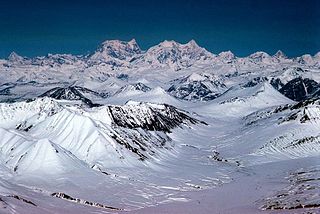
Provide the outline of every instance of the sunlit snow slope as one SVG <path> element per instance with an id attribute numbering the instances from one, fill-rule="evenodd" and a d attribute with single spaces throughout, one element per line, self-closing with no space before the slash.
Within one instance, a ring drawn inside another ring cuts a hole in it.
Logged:
<path id="1" fill-rule="evenodd" d="M 245 57 L 237 57 L 230 51 L 214 54 L 201 47 L 193 40 L 183 45 L 174 41 L 165 41 L 147 50 L 142 50 L 134 39 L 128 42 L 116 40 L 105 41 L 93 52 L 87 55 L 52 54 L 31 58 L 23 57 L 14 52 L 6 59 L 0 59 L 0 213 L 42 214 L 47 213 L 277 213 L 320 213 L 320 203 L 320 83 L 320 54 L 288 58 L 281 50 L 273 55 L 260 51 Z"/>

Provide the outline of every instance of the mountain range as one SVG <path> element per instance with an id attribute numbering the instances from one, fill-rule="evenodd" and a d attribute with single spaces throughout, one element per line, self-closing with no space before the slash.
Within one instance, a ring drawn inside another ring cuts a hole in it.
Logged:
<path id="1" fill-rule="evenodd" d="M 49 54 L 45 56 L 30 58 L 21 56 L 14 52 L 9 55 L 7 59 L 2 60 L 2 63 L 8 66 L 21 64 L 28 65 L 42 65 L 55 66 L 61 64 L 74 64 L 82 62 L 89 66 L 99 65 L 111 67 L 111 69 L 122 68 L 149 67 L 153 68 L 164 67 L 168 67 L 174 70 L 186 68 L 200 64 L 232 63 L 241 65 L 252 64 L 263 64 L 270 65 L 274 64 L 295 62 L 298 64 L 313 66 L 319 66 L 320 52 L 314 55 L 306 54 L 298 57 L 288 58 L 283 52 L 279 50 L 272 56 L 265 52 L 261 51 L 256 52 L 246 57 L 237 57 L 230 51 L 222 52 L 216 55 L 199 46 L 193 39 L 184 45 L 174 41 L 164 41 L 152 47 L 145 51 L 140 48 L 135 39 L 133 39 L 128 42 L 117 40 L 108 40 L 103 42 L 92 54 L 75 56 L 70 54 Z"/>
<path id="2" fill-rule="evenodd" d="M 237 57 L 230 51 L 214 54 L 201 47 L 193 40 L 185 44 L 167 40 L 146 50 L 141 50 L 135 39 L 129 41 L 109 40 L 104 42 L 93 52 L 87 55 L 51 54 L 30 58 L 21 56 L 14 52 L 0 62 L 0 213 L 144 213 L 273 213 L 280 210 L 284 213 L 318 213 L 320 205 L 319 189 L 320 119 L 320 53 L 289 58 L 281 50 L 272 55 L 260 51 L 245 57 Z"/>

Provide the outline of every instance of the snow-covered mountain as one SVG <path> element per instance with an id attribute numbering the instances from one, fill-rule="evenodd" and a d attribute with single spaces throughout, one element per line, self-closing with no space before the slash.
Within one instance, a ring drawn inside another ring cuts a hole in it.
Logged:
<path id="1" fill-rule="evenodd" d="M 16 63 L 20 62 L 20 63 L 26 60 L 28 58 L 24 57 L 23 57 L 14 52 L 12 52 L 8 57 L 8 61 L 13 62 L 11 63 Z"/>
<path id="2" fill-rule="evenodd" d="M 60 87 L 56 87 L 40 95 L 40 97 L 50 97 L 55 99 L 64 100 L 77 100 L 81 101 L 85 104 L 86 104 L 90 107 L 98 106 L 98 104 L 94 104 L 90 99 L 85 96 L 86 94 L 91 97 L 95 97 L 102 98 L 106 97 L 107 95 L 100 93 L 94 91 L 83 87 L 75 86 L 71 86 L 64 88 Z"/>
<path id="3" fill-rule="evenodd" d="M 122 87 L 114 93 L 114 96 L 120 95 L 121 96 L 133 96 L 131 95 L 147 92 L 151 90 L 151 88 L 144 84 L 140 82 L 137 83 L 129 84 Z"/>
<path id="4" fill-rule="evenodd" d="M 214 76 L 207 74 L 199 74 L 193 73 L 184 78 L 174 80 L 173 83 L 168 90 L 168 92 L 178 99 L 193 101 L 207 101 L 212 100 L 219 96 L 222 93 L 227 90 L 227 89 L 223 82 Z"/>
<path id="5" fill-rule="evenodd" d="M 82 59 L 82 57 L 80 56 L 76 56 L 69 54 L 47 54 L 49 55 L 38 57 L 36 57 L 32 59 L 32 64 L 34 65 L 45 66 L 45 65 L 53 67 L 55 66 L 64 65 L 80 64 Z"/>
<path id="6" fill-rule="evenodd" d="M 236 56 L 230 51 L 226 51 L 219 53 L 216 57 L 216 59 L 225 64 L 227 64 L 231 63 L 236 60 Z"/>
<path id="7" fill-rule="evenodd" d="M 10 104 L 1 104 L 1 127 L 4 127 L 2 137 L 2 149 L 3 155 L 9 156 L 3 160 L 7 163 L 11 163 L 16 165 L 9 166 L 14 172 L 18 171 L 20 161 L 25 160 L 27 154 L 34 153 L 28 149 L 35 147 L 36 151 L 45 157 L 47 149 L 51 150 L 55 148 L 58 150 L 69 150 L 70 152 L 64 151 L 61 153 L 72 154 L 76 156 L 75 161 L 78 162 L 84 161 L 83 166 L 98 164 L 97 161 L 104 161 L 111 167 L 113 161 L 116 165 L 120 165 L 121 159 L 131 159 L 123 153 L 131 153 L 136 154 L 142 160 L 150 156 L 158 155 L 155 152 L 157 148 L 164 147 L 170 148 L 170 139 L 166 134 L 176 127 L 184 125 L 188 128 L 190 125 L 202 122 L 189 116 L 185 113 L 172 106 L 164 104 L 165 105 L 146 103 L 129 103 L 123 106 L 119 106 L 113 105 L 100 107 L 93 110 L 87 111 L 81 108 L 74 108 L 50 98 L 45 97 L 37 99 L 33 101 Z M 45 149 L 41 147 L 45 140 L 46 145 Z M 163 133 L 149 133 L 149 131 L 157 131 Z M 38 139 L 35 143 L 34 138 Z M 16 150 L 20 153 L 15 154 Z M 19 149 L 15 148 L 19 145 Z M 29 140 L 33 137 L 32 141 Z"/>
<path id="8" fill-rule="evenodd" d="M 320 58 L 318 53 L 313 56 L 309 54 L 294 58 L 288 58 L 283 52 L 279 50 L 272 56 L 262 51 L 257 52 L 252 54 L 247 57 L 237 57 L 230 51 L 222 52 L 216 55 L 199 46 L 193 39 L 185 44 L 181 44 L 175 41 L 164 41 L 152 47 L 145 51 L 141 50 L 135 39 L 128 41 L 129 42 L 117 40 L 108 40 L 99 45 L 96 51 L 86 56 L 74 56 L 70 54 L 50 54 L 43 56 L 32 58 L 22 57 L 13 51 L 2 64 L 6 66 L 21 65 L 57 67 L 63 65 L 75 65 L 82 70 L 89 67 L 108 69 L 135 69 L 143 67 L 144 69 L 151 68 L 169 68 L 173 70 L 178 70 L 188 68 L 193 66 L 198 67 L 205 64 L 209 65 L 220 64 L 235 64 L 241 67 L 245 67 L 249 64 L 250 66 L 259 65 L 273 65 L 289 63 L 294 63 L 307 66 L 320 67 Z"/>
<path id="9" fill-rule="evenodd" d="M 177 42 L 173 41 L 168 41 L 166 40 L 155 46 L 147 50 L 142 59 L 142 62 L 153 67 L 167 67 L 171 68 L 175 70 L 179 70 L 183 68 L 186 68 L 198 63 L 202 63 L 209 62 L 213 59 L 214 55 L 203 48 L 199 47 L 197 43 L 193 40 L 192 40 L 185 44 L 181 44 Z"/>
<path id="10" fill-rule="evenodd" d="M 100 213 L 104 212 L 155 213 L 263 213 L 278 209 L 285 213 L 317 213 L 320 206 L 319 194 L 320 114 L 320 53 L 290 58 L 281 51 L 275 53 L 257 52 L 245 57 L 239 57 L 229 51 L 214 54 L 201 47 L 193 40 L 185 44 L 172 41 L 165 41 L 146 50 L 141 50 L 136 40 L 127 41 L 111 40 L 103 42 L 97 49 L 88 55 L 52 54 L 31 58 L 20 56 L 14 52 L 6 59 L 0 59 L 0 213 Z"/>
<path id="11" fill-rule="evenodd" d="M 129 66 L 130 62 L 135 60 L 135 56 L 136 58 L 140 53 L 141 55 L 141 50 L 137 43 L 135 39 L 133 39 L 128 42 L 121 41 L 117 40 L 109 40 L 102 43 L 95 52 L 88 57 L 88 60 L 89 64 L 102 64 L 100 63 L 106 64 L 112 67 L 125 67 Z"/>

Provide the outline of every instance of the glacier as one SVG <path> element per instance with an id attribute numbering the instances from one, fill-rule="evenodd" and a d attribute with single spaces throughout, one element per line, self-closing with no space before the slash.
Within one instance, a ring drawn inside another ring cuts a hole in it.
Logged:
<path id="1" fill-rule="evenodd" d="M 201 47 L 193 40 L 185 44 L 166 40 L 146 50 L 141 49 L 136 40 L 127 41 L 113 40 L 104 41 L 94 52 L 86 55 L 51 54 L 29 58 L 13 52 L 5 59 L 0 60 L 0 213 L 193 213 L 278 213 L 318 213 L 320 205 L 320 160 L 320 52 L 313 56 L 309 54 L 291 58 L 279 50 L 273 55 L 260 51 L 245 57 L 238 57 L 230 51 L 214 54 Z"/>

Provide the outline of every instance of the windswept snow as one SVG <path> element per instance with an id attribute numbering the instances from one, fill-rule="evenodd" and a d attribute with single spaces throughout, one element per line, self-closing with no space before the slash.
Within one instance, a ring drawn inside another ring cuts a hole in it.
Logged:
<path id="1" fill-rule="evenodd" d="M 286 213 L 319 213 L 319 202 L 320 106 L 319 96 L 320 92 L 320 54 L 289 58 L 280 50 L 275 53 L 257 52 L 245 57 L 237 57 L 230 51 L 214 54 L 201 47 L 193 40 L 184 44 L 167 40 L 146 50 L 141 50 L 137 42 L 133 39 L 129 41 L 110 40 L 103 42 L 95 51 L 87 55 L 53 54 L 31 58 L 21 56 L 14 52 L 7 58 L 0 61 L 0 213 L 146 213 L 272 213 L 276 210 Z"/>

